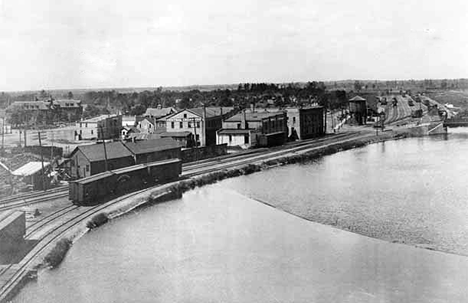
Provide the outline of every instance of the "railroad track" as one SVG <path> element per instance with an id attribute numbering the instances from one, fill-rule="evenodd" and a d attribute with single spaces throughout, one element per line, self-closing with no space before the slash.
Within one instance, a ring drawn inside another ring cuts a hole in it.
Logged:
<path id="1" fill-rule="evenodd" d="M 223 162 L 218 163 L 214 166 L 204 168 L 196 167 L 186 170 L 182 172 L 182 176 L 188 178 L 198 175 L 212 172 L 243 165 L 258 162 L 265 161 L 274 157 L 279 157 L 294 153 L 303 152 L 343 143 L 347 141 L 354 140 L 358 138 L 362 138 L 370 136 L 373 136 L 373 134 L 367 134 L 363 135 L 359 133 L 349 133 L 345 134 L 338 135 L 332 140 L 328 139 L 326 145 L 321 144 L 325 140 L 318 140 L 314 142 L 310 142 L 307 144 L 302 144 L 286 150 L 282 150 L 252 157 L 252 156 L 245 158 L 236 159 L 235 161 Z"/>
<path id="2" fill-rule="evenodd" d="M 73 211 L 79 208 L 80 207 L 72 204 L 55 211 L 35 222 L 28 227 L 26 231 L 25 238 L 29 238 L 44 226 L 48 223 Z"/>
<path id="3" fill-rule="evenodd" d="M 52 193 L 56 192 L 60 192 L 67 191 L 69 187 L 65 186 L 61 186 L 59 187 L 53 188 L 46 191 L 36 191 L 13 195 L 5 198 L 0 199 L 0 205 L 19 201 L 26 199 L 37 197 L 43 195 Z"/>
<path id="4" fill-rule="evenodd" d="M 56 240 L 71 230 L 77 225 L 108 207 L 118 203 L 126 199 L 136 195 L 149 189 L 144 189 L 131 193 L 127 194 L 109 202 L 89 208 L 84 207 L 80 207 L 83 211 L 76 216 L 67 220 L 62 224 L 53 228 L 47 232 L 44 236 L 22 261 L 18 264 L 18 268 L 7 281 L 0 290 L 0 302 L 3 302 L 7 299 L 10 292 L 16 285 L 16 283 L 22 279 L 27 272 L 30 266 L 35 259 L 37 257 Z M 14 265 L 12 264 L 4 270 L 2 274 L 6 273 Z"/>
<path id="5" fill-rule="evenodd" d="M 20 199 L 14 202 L 4 203 L 0 204 L 0 211 L 3 211 L 13 209 L 24 206 L 28 206 L 30 205 L 57 199 L 61 198 L 68 197 L 68 188 L 65 190 L 58 191 L 56 192 L 39 195 L 33 197 L 25 198 Z"/>
<path id="6" fill-rule="evenodd" d="M 27 272 L 29 267 L 36 258 L 55 241 L 71 230 L 80 223 L 105 209 L 122 201 L 146 191 L 156 189 L 153 187 L 130 193 L 103 204 L 91 207 L 81 207 L 73 205 L 69 205 L 48 215 L 27 228 L 27 237 L 29 237 L 41 229 L 45 225 L 71 212 L 79 209 L 81 212 L 72 218 L 66 220 L 61 224 L 50 229 L 45 234 L 36 245 L 18 265 L 16 270 L 7 281 L 0 290 L 0 302 L 3 302 L 8 296 L 19 280 L 22 279 Z M 254 156 L 250 154 L 245 154 L 234 158 L 235 160 L 228 158 L 219 160 L 217 166 L 212 167 L 208 164 L 214 161 L 208 161 L 185 166 L 190 168 L 182 175 L 186 177 L 191 177 L 204 174 L 209 172 L 249 163 L 257 162 L 271 158 L 302 151 L 312 150 L 370 136 L 370 134 L 363 135 L 359 132 L 334 135 L 332 139 L 329 138 L 295 144 L 287 149 L 279 149 L 265 154 Z M 12 264 L 0 271 L 0 276 L 6 273 L 12 268 Z M 326 145 L 320 144 L 327 140 L 328 141 Z M 171 183 L 163 185 L 168 187 Z M 200 168 L 201 165 L 207 169 Z"/>

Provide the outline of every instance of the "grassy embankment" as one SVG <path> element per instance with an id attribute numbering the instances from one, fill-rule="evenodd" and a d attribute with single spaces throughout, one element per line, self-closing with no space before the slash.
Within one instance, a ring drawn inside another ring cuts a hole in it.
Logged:
<path id="1" fill-rule="evenodd" d="M 243 175 L 247 175 L 273 167 L 298 163 L 303 163 L 342 151 L 362 147 L 369 144 L 394 139 L 406 138 L 409 135 L 405 133 L 393 134 L 394 133 L 378 136 L 374 136 L 336 144 L 302 154 L 291 155 L 269 160 L 254 164 L 249 164 L 238 167 L 205 174 L 195 178 L 193 178 L 179 182 L 171 187 L 170 190 L 178 195 L 180 195 L 189 190 L 206 185 L 215 183 L 222 180 Z"/>

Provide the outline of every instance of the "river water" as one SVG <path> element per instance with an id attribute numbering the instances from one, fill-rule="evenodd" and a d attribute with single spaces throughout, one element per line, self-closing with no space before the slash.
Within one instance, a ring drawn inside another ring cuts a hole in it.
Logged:
<path id="1" fill-rule="evenodd" d="M 468 171 L 468 134 L 460 131 L 445 136 L 414 138 L 375 144 L 325 157 L 311 163 L 281 167 L 251 175 L 228 180 L 186 193 L 183 198 L 134 212 L 84 236 L 71 249 L 59 269 L 42 272 L 37 282 L 29 283 L 13 302 L 361 302 L 465 302 L 468 292 L 465 287 L 468 276 L 468 257 L 414 248 L 415 245 L 459 254 L 468 255 L 468 190 L 465 176 Z M 274 205 L 276 209 L 257 201 Z M 388 240 L 383 241 L 361 235 Z"/>

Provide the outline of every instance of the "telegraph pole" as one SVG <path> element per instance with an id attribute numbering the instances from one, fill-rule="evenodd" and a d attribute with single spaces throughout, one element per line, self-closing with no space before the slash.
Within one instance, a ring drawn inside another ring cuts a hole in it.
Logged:
<path id="1" fill-rule="evenodd" d="M 38 137 L 40 149 L 41 162 L 42 170 L 42 180 L 43 190 L 46 191 L 45 173 L 44 168 L 44 163 L 42 147 L 41 138 L 41 134 L 39 130 L 38 133 Z"/>
<path id="2" fill-rule="evenodd" d="M 5 117 L 3 117 L 2 130 L 2 156 L 4 152 L 4 142 L 5 126 Z"/>
<path id="3" fill-rule="evenodd" d="M 196 125 L 195 117 L 192 118 L 194 130 L 195 141 L 194 139 L 195 143 L 195 161 L 198 161 L 198 144 L 197 140 Z"/>
<path id="4" fill-rule="evenodd" d="M 109 170 L 108 169 L 108 162 L 107 155 L 106 146 L 104 138 L 103 127 L 101 126 L 99 126 L 101 131 L 102 141 L 104 150 L 105 162 L 105 171 Z"/>

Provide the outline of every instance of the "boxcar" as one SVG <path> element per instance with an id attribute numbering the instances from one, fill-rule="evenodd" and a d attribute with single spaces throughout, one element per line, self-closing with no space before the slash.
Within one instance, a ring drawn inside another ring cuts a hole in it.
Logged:
<path id="1" fill-rule="evenodd" d="M 180 159 L 170 159 L 168 160 L 150 163 L 147 164 L 149 172 L 149 174 L 154 182 L 159 183 L 169 181 L 178 178 L 182 171 L 182 163 Z"/>
<path id="2" fill-rule="evenodd" d="M 107 197 L 111 197 L 115 195 L 120 195 L 151 186 L 157 183 L 161 183 L 178 178 L 181 173 L 182 168 L 181 159 L 171 159 L 162 161 L 136 165 L 105 172 L 78 180 L 70 182 L 69 187 L 69 197 L 75 204 L 82 205 L 87 205 L 96 204 Z"/>
<path id="3" fill-rule="evenodd" d="M 112 171 L 107 171 L 98 174 L 74 181 L 69 182 L 69 197 L 73 202 L 84 205 L 87 204 L 93 204 L 104 197 L 110 194 L 113 190 L 112 186 L 116 177 Z"/>

